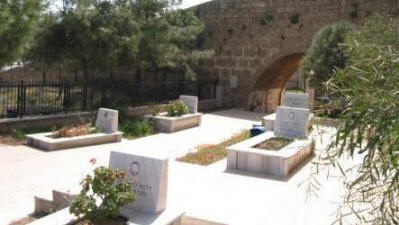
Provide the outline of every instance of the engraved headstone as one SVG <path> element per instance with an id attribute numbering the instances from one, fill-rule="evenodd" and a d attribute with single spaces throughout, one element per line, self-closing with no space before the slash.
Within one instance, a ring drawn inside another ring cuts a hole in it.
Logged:
<path id="1" fill-rule="evenodd" d="M 100 108 L 98 111 L 96 122 L 96 127 L 102 131 L 103 132 L 109 133 L 113 133 L 118 131 L 118 111 L 116 110 L 108 109 L 104 108 Z"/>
<path id="2" fill-rule="evenodd" d="M 189 108 L 189 112 L 192 113 L 197 113 L 198 111 L 198 97 L 196 96 L 181 95 L 179 99 Z"/>
<path id="3" fill-rule="evenodd" d="M 161 212 L 166 208 L 167 196 L 168 170 L 168 156 L 159 156 L 159 154 L 150 154 L 146 151 L 132 153 L 128 151 L 121 150 L 119 151 L 111 151 L 109 167 L 114 170 L 119 169 L 126 171 L 128 181 L 131 183 L 132 190 L 135 194 L 135 202 L 127 207 L 149 214 L 156 214 Z"/>
<path id="4" fill-rule="evenodd" d="M 309 97 L 307 93 L 303 94 L 304 93 L 299 93 L 285 92 L 284 97 L 284 106 L 287 107 L 308 109 L 309 105 L 308 101 Z"/>
<path id="5" fill-rule="evenodd" d="M 297 138 L 307 138 L 307 133 L 308 128 L 309 114 L 310 114 L 309 109 L 305 109 L 285 107 L 277 107 L 276 120 L 274 126 L 274 131 L 275 135 L 280 137 Z"/>

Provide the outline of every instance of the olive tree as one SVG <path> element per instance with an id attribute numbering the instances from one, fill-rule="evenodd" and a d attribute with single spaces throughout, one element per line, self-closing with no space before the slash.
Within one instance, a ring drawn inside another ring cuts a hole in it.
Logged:
<path id="1" fill-rule="evenodd" d="M 340 221 L 344 220 L 346 216 L 352 215 L 356 218 L 358 224 L 399 224 L 399 218 L 399 72 L 399 29 L 398 22 L 388 16 L 377 15 L 367 21 L 365 25 L 347 35 L 343 44 L 343 49 L 347 59 L 345 68 L 337 71 L 327 83 L 327 92 L 340 96 L 345 99 L 347 108 L 339 115 L 340 124 L 337 129 L 336 138 L 325 154 L 325 159 L 340 167 L 339 160 L 343 155 L 349 155 L 353 157 L 362 159 L 361 164 L 353 168 L 354 174 L 347 170 L 342 170 L 345 176 L 345 182 L 347 189 L 342 210 L 350 213 L 340 213 Z"/>

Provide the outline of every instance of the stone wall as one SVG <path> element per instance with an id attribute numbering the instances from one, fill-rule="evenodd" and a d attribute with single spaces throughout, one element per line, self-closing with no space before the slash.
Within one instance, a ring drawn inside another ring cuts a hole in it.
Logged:
<path id="1" fill-rule="evenodd" d="M 342 20 L 346 20 L 356 25 L 360 23 L 366 17 L 378 11 L 390 13 L 396 15 L 398 10 L 399 1 L 395 0 L 268 0 L 215 0 L 193 8 L 194 12 L 205 22 L 206 28 L 200 43 L 202 48 L 215 50 L 215 56 L 199 68 L 199 74 L 204 77 L 212 77 L 219 78 L 220 84 L 225 86 L 223 95 L 224 105 L 246 106 L 257 111 L 273 111 L 285 84 L 281 85 L 281 80 L 287 82 L 295 72 L 286 73 L 279 71 L 268 71 L 278 60 L 284 61 L 293 56 L 303 55 L 311 44 L 314 35 L 324 26 Z M 235 90 L 229 87 L 230 76 L 238 76 L 238 86 Z M 251 102 L 258 102 L 257 105 L 247 105 Z M 267 94 L 273 92 L 273 97 Z M 289 76 L 280 78 L 276 76 Z M 266 83 L 260 83 L 263 79 Z M 299 62 L 300 58 L 295 61 Z M 279 67 L 284 70 L 283 66 Z"/>

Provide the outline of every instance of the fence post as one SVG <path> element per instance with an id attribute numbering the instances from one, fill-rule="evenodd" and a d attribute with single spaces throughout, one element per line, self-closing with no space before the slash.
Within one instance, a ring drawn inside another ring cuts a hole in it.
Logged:
<path id="1" fill-rule="evenodd" d="M 212 99 L 216 99 L 216 93 L 218 82 L 218 81 L 216 78 L 214 81 L 213 92 L 213 96 L 211 96 Z"/>
<path id="2" fill-rule="evenodd" d="M 69 108 L 68 110 L 69 104 L 69 84 L 67 81 L 63 86 L 63 110 L 67 115 Z"/>
<path id="3" fill-rule="evenodd" d="M 198 88 L 197 92 L 198 90 L 197 94 L 199 101 L 201 98 L 201 80 L 198 80 Z"/>
<path id="4" fill-rule="evenodd" d="M 83 96 L 82 109 L 85 110 L 87 109 L 87 83 L 85 80 L 83 88 Z"/>
<path id="5" fill-rule="evenodd" d="M 17 88 L 17 113 L 20 118 L 22 118 L 23 117 L 26 105 L 25 103 L 26 97 L 26 87 L 24 87 L 24 83 L 22 80 L 18 83 Z"/>

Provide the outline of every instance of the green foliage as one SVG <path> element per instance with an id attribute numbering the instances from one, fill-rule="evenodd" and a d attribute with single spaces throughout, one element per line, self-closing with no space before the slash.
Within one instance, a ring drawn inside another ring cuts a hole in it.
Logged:
<path id="1" fill-rule="evenodd" d="M 129 58 L 134 57 L 137 52 L 138 38 L 138 27 L 133 16 L 125 6 L 126 1 L 117 1 L 113 2 L 103 1 L 70 1 L 70 7 L 65 8 L 56 15 L 48 15 L 43 23 L 41 31 L 36 37 L 37 41 L 35 45 L 30 52 L 29 59 L 38 64 L 47 67 L 54 65 L 61 67 L 65 67 L 74 72 L 82 71 L 85 81 L 96 72 L 108 72 L 112 73 L 120 63 Z"/>
<path id="2" fill-rule="evenodd" d="M 310 78 L 310 82 L 311 86 L 316 87 L 316 95 L 319 96 L 325 94 L 325 89 L 323 83 L 330 79 L 336 69 L 342 68 L 345 66 L 346 58 L 340 45 L 342 44 L 347 34 L 351 29 L 350 25 L 344 21 L 336 24 L 330 25 L 323 28 L 316 35 L 311 46 L 302 62 L 300 70 L 300 76 L 304 77 L 305 79 Z"/>
<path id="3" fill-rule="evenodd" d="M 146 71 L 152 72 L 164 69 L 176 71 L 190 77 L 195 75 L 192 68 L 214 53 L 210 51 L 199 51 L 194 48 L 197 42 L 197 38 L 204 29 L 204 24 L 189 10 L 171 10 L 168 1 L 162 0 L 141 0 L 133 1 L 129 0 L 99 1 L 92 0 L 82 1 L 70 0 L 68 6 L 63 11 L 56 15 L 48 15 L 43 23 L 41 31 L 36 37 L 37 42 L 30 52 L 29 59 L 45 68 L 54 65 L 67 69 L 76 73 L 81 72 L 86 80 L 94 76 L 96 72 L 107 72 L 111 75 L 126 67 L 135 72 L 138 82 Z"/>
<path id="4" fill-rule="evenodd" d="M 27 49 L 33 40 L 33 37 L 37 27 L 41 13 L 44 7 L 40 0 L 0 0 L 0 41 L 1 39 L 0 48 L 0 68 L 8 64 L 12 64 L 21 59 L 22 55 Z"/>
<path id="5" fill-rule="evenodd" d="M 119 210 L 124 205 L 134 202 L 135 198 L 130 185 L 127 180 L 126 173 L 121 170 L 114 171 L 105 167 L 100 167 L 94 170 L 94 176 L 88 175 L 81 181 L 82 190 L 70 207 L 70 212 L 76 216 L 91 221 L 102 222 L 109 218 L 118 216 Z"/>
<path id="6" fill-rule="evenodd" d="M 144 137 L 152 134 L 154 129 L 153 128 L 153 123 L 149 120 L 143 120 L 129 119 L 131 120 L 127 120 L 120 124 L 120 130 L 124 133 L 124 137 L 129 138 Z"/>
<path id="7" fill-rule="evenodd" d="M 399 24 L 392 17 L 377 15 L 368 20 L 363 27 L 348 34 L 343 46 L 348 59 L 346 67 L 338 71 L 327 84 L 330 92 L 345 98 L 347 105 L 345 110 L 338 118 L 344 123 L 339 127 L 335 142 L 328 151 L 328 159 L 337 164 L 338 158 L 346 153 L 352 156 L 361 155 L 363 159 L 360 167 L 356 167 L 357 174 L 353 180 L 347 176 L 348 191 L 345 197 L 345 202 L 349 209 L 362 224 L 396 224 L 399 220 L 399 174 L 398 166 L 399 154 L 399 63 L 398 59 L 399 49 Z"/>
<path id="8" fill-rule="evenodd" d="M 173 117 L 177 116 L 181 116 L 189 113 L 189 110 L 187 106 L 182 102 L 178 100 L 179 101 L 174 101 L 169 104 L 168 107 L 168 116 Z"/>

